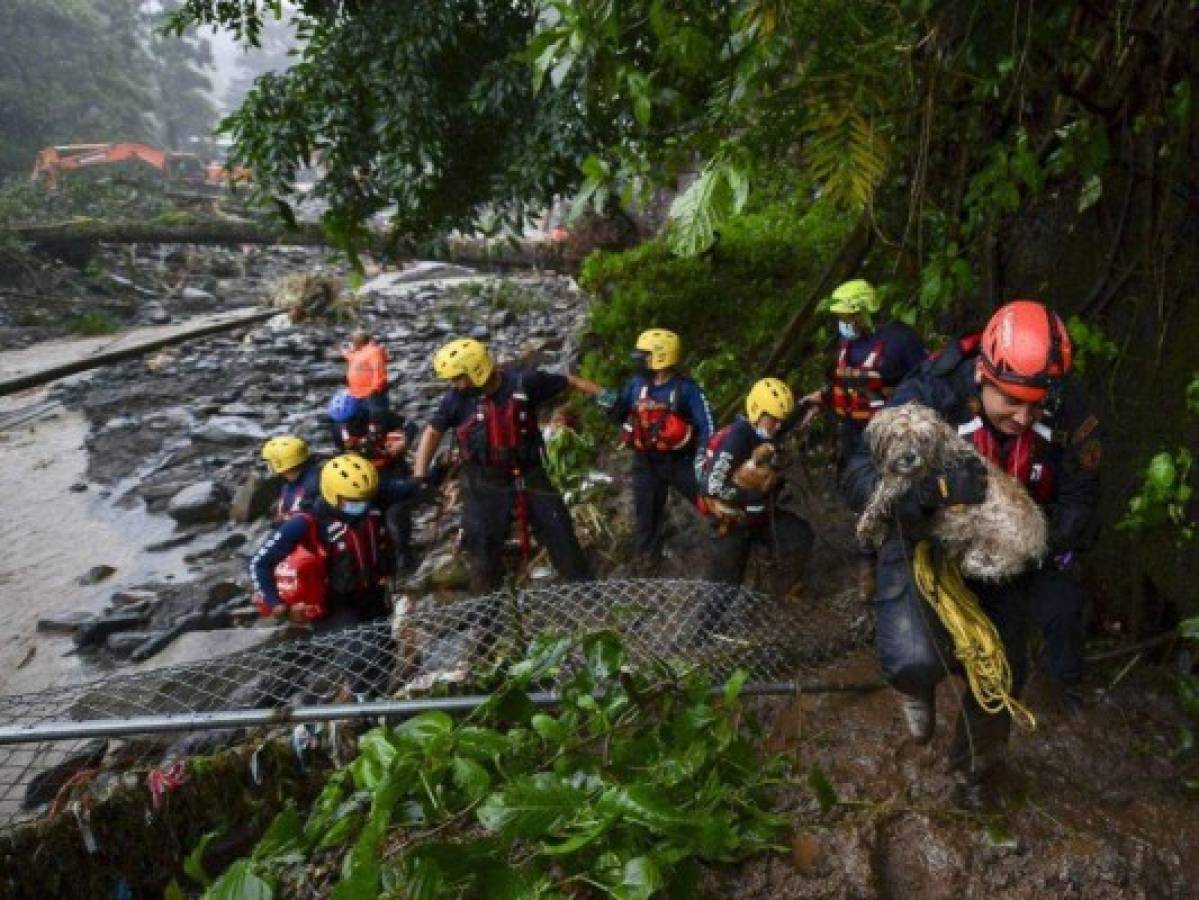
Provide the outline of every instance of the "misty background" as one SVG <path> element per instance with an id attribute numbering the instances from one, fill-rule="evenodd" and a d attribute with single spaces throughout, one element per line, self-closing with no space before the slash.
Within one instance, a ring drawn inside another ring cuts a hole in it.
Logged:
<path id="1" fill-rule="evenodd" d="M 287 68 L 295 38 L 287 13 L 281 22 L 268 18 L 260 47 L 247 51 L 227 32 L 190 33 L 181 38 L 161 34 L 161 28 L 179 0 L 6 0 L 0 6 L 0 179 L 30 174 L 37 151 L 46 146 L 78 143 L 143 142 L 167 149 L 194 152 L 206 161 L 223 159 L 222 144 L 213 133 L 222 117 L 237 108 L 257 77 Z"/>

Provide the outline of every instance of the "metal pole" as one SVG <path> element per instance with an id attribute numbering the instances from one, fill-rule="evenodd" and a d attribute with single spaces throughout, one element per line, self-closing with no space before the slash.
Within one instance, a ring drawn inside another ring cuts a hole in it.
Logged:
<path id="1" fill-rule="evenodd" d="M 384 716 L 408 716 L 427 711 L 464 712 L 472 711 L 490 699 L 490 695 L 467 696 L 292 707 L 286 706 L 269 709 L 236 710 L 87 721 L 62 721 L 37 724 L 0 726 L 0 746 L 17 744 L 194 731 L 231 729 L 258 726 L 274 726 L 311 722 Z M 794 682 L 747 684 L 741 692 L 746 695 L 792 695 L 804 690 Z M 558 704 L 559 696 L 556 692 L 536 692 L 529 695 L 529 700 L 536 706 L 552 706 Z M 711 693 L 719 694 L 723 689 L 715 688 Z"/>

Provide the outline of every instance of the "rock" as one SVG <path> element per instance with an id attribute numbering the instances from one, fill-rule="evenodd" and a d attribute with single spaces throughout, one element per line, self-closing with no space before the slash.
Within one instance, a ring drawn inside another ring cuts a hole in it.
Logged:
<path id="1" fill-rule="evenodd" d="M 123 658 L 130 656 L 133 652 L 155 634 L 155 632 L 139 631 L 135 630 L 110 634 L 105 641 L 105 649 L 117 656 Z"/>
<path id="2" fill-rule="evenodd" d="M 223 493 L 216 483 L 210 480 L 205 480 L 184 489 L 173 496 L 168 504 L 167 513 L 179 524 L 191 524 L 216 521 L 224 517 L 226 513 L 226 501 Z"/>
<path id="3" fill-rule="evenodd" d="M 217 298 L 211 293 L 201 289 L 190 287 L 185 287 L 181 293 L 181 298 L 186 301 L 207 302 L 216 302 Z"/>
<path id="4" fill-rule="evenodd" d="M 70 485 L 69 490 L 70 492 L 77 493 L 88 491 L 88 484 L 81 482 L 77 482 Z"/>
<path id="5" fill-rule="evenodd" d="M 261 409 L 242 402 L 234 402 L 221 407 L 219 411 L 221 415 L 228 416 L 256 418 L 261 416 Z"/>
<path id="6" fill-rule="evenodd" d="M 143 549 L 149 554 L 160 554 L 164 550 L 173 550 L 178 546 L 191 543 L 197 538 L 197 532 L 190 531 L 185 534 L 176 534 L 176 536 L 161 540 L 156 540 L 151 544 L 146 544 Z"/>
<path id="7" fill-rule="evenodd" d="M 151 303 L 144 306 L 141 313 L 144 319 L 151 324 L 160 325 L 170 324 L 172 317 L 161 304 Z"/>
<path id="8" fill-rule="evenodd" d="M 73 640 L 77 647 L 82 648 L 98 647 L 104 644 L 109 635 L 117 632 L 137 629 L 145 625 L 147 619 L 142 615 L 123 613 L 117 613 L 96 618 L 81 624 L 74 634 Z"/>
<path id="9" fill-rule="evenodd" d="M 76 610 L 67 612 L 55 614 L 43 617 L 38 620 L 36 629 L 39 633 L 54 634 L 73 634 L 84 624 L 95 619 L 94 613 L 86 610 Z"/>
<path id="10" fill-rule="evenodd" d="M 275 480 L 266 478 L 256 473 L 250 473 L 234 493 L 230 507 L 230 519 L 235 522 L 246 523 L 253 521 L 265 515 L 278 497 L 278 490 Z"/>
<path id="11" fill-rule="evenodd" d="M 215 416 L 192 432 L 196 439 L 212 443 L 231 445 L 246 444 L 264 441 L 267 436 L 261 425 L 247 418 L 238 416 Z"/>
<path id="12" fill-rule="evenodd" d="M 158 597 L 156 592 L 146 589 L 130 589 L 114 592 L 110 598 L 110 602 L 116 610 L 143 604 L 151 604 L 157 601 Z"/>
<path id="13" fill-rule="evenodd" d="M 220 581 L 209 587 L 205 604 L 206 609 L 214 608 L 237 596 L 245 594 L 245 590 L 236 583 L 231 581 Z"/>
<path id="14" fill-rule="evenodd" d="M 113 567 L 105 564 L 101 564 L 93 567 L 83 575 L 76 579 L 76 583 L 84 586 L 98 583 L 112 575 L 117 570 Z"/>

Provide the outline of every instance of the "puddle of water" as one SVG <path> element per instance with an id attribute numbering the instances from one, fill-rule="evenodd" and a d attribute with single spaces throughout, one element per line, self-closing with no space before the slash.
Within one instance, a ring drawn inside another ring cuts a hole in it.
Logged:
<path id="1" fill-rule="evenodd" d="M 80 609 L 99 612 L 114 591 L 154 580 L 185 580 L 187 568 L 181 557 L 194 548 L 186 547 L 159 553 L 146 553 L 141 548 L 175 533 L 172 520 L 147 514 L 143 508 L 125 509 L 114 507 L 112 500 L 99 497 L 95 485 L 83 492 L 70 492 L 70 485 L 85 480 L 87 423 L 81 414 L 58 407 L 54 413 L 0 433 L 0 597 L 0 608 L 7 618 L 0 640 L 0 694 L 15 694 L 86 680 L 96 674 L 76 655 L 63 656 L 74 647 L 68 636 L 37 634 L 36 625 L 39 617 Z M 99 584 L 83 586 L 76 579 L 97 565 L 113 566 L 117 571 Z M 25 392 L 0 404 L 0 412 L 40 401 L 45 392 Z"/>

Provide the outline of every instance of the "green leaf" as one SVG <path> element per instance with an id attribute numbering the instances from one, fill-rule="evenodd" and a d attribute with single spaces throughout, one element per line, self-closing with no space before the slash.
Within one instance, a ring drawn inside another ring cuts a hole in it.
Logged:
<path id="1" fill-rule="evenodd" d="M 724 688 L 724 698 L 726 705 L 732 706 L 739 697 L 744 686 L 748 682 L 749 675 L 748 671 L 743 669 L 738 669 L 730 677 Z"/>
<path id="2" fill-rule="evenodd" d="M 681 256 L 693 256 L 709 248 L 715 240 L 716 229 L 724 220 L 741 210 L 747 197 L 748 182 L 743 173 L 728 162 L 712 161 L 707 164 L 697 179 L 681 194 L 671 204 L 668 242 L 673 252 Z"/>
<path id="3" fill-rule="evenodd" d="M 204 900 L 274 900 L 273 887 L 254 873 L 252 860 L 242 859 L 234 862 L 208 889 L 204 895 Z"/>
<path id="4" fill-rule="evenodd" d="M 1182 621 L 1178 627 L 1178 633 L 1181 638 L 1192 640 L 1199 640 L 1199 615 Z"/>
<path id="5" fill-rule="evenodd" d="M 557 746 L 562 744 L 566 737 L 565 729 L 557 719 L 542 713 L 535 714 L 530 723 L 535 732 L 548 743 Z"/>
<path id="6" fill-rule="evenodd" d="M 476 760 L 489 761 L 504 754 L 510 748 L 510 743 L 506 737 L 493 729 L 475 726 L 464 726 L 457 731 L 455 738 L 455 747 L 458 753 Z"/>
<path id="7" fill-rule="evenodd" d="M 649 856 L 639 856 L 629 860 L 623 867 L 621 880 L 611 887 L 611 895 L 618 900 L 647 900 L 663 887 L 664 880 L 658 867 Z"/>
<path id="8" fill-rule="evenodd" d="M 187 900 L 186 896 L 176 880 L 172 879 L 168 884 L 163 894 L 163 900 Z"/>
<path id="9" fill-rule="evenodd" d="M 1170 490 L 1176 480 L 1176 470 L 1174 460 L 1171 454 L 1167 452 L 1163 452 L 1154 456 L 1149 463 L 1146 474 L 1146 479 L 1150 487 L 1164 494 Z"/>
<path id="10" fill-rule="evenodd" d="M 584 642 L 584 648 L 590 671 L 595 682 L 600 684 L 613 678 L 618 674 L 625 661 L 624 649 L 620 640 L 613 632 L 603 632 L 587 637 Z"/>
<path id="11" fill-rule="evenodd" d="M 488 793 L 491 785 L 491 780 L 486 770 L 477 762 L 465 757 L 455 756 L 452 762 L 453 783 L 467 798 L 471 802 L 478 800 Z"/>
<path id="12" fill-rule="evenodd" d="M 267 861 L 274 857 L 283 856 L 303 849 L 303 825 L 293 803 L 289 802 L 286 808 L 277 815 L 253 851 L 252 859 L 256 861 Z"/>
<path id="13" fill-rule="evenodd" d="M 183 871 L 192 881 L 205 886 L 211 884 L 211 879 L 203 867 L 202 860 L 209 844 L 223 832 L 219 830 L 214 830 L 204 834 L 200 839 L 197 845 L 183 862 Z"/>
<path id="14" fill-rule="evenodd" d="M 487 829 L 508 838 L 542 838 L 576 817 L 586 797 L 585 793 L 573 787 L 554 774 L 541 773 L 515 779 L 502 791 L 492 793 L 477 810 L 478 821 Z"/>
<path id="15" fill-rule="evenodd" d="M 397 735 L 402 738 L 414 741 L 421 749 L 427 751 L 434 742 L 440 742 L 449 736 L 453 729 L 453 720 L 446 712 L 434 710 L 421 713 L 405 721 L 395 730 Z"/>
<path id="16" fill-rule="evenodd" d="M 1080 214 L 1085 211 L 1095 204 L 1102 197 L 1102 180 L 1098 174 L 1094 174 L 1089 177 L 1084 184 L 1079 196 L 1077 204 L 1077 210 Z"/>
<path id="17" fill-rule="evenodd" d="M 816 797 L 822 811 L 827 812 L 839 803 L 839 799 L 835 790 L 823 771 L 817 764 L 813 763 L 808 774 L 808 782 Z"/>

